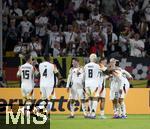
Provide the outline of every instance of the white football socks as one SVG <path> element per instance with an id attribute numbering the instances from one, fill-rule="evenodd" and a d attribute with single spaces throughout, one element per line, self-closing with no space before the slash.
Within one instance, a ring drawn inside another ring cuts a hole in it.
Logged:
<path id="1" fill-rule="evenodd" d="M 71 116 L 74 116 L 74 104 L 70 103 Z"/>
<path id="2" fill-rule="evenodd" d="M 95 116 L 96 114 L 97 106 L 98 102 L 94 100 L 93 103 L 92 107 L 92 111 L 95 111 L 93 112 L 92 112 L 92 116 Z"/>
<path id="3" fill-rule="evenodd" d="M 48 102 L 47 109 L 48 112 L 50 112 L 52 107 L 52 102 Z"/>
<path id="4" fill-rule="evenodd" d="M 101 116 L 104 116 L 104 110 L 101 110 L 100 113 Z"/>
<path id="5" fill-rule="evenodd" d="M 90 109 L 89 113 L 91 116 L 92 112 L 93 102 L 92 100 L 89 100 L 89 109 Z"/>
<path id="6" fill-rule="evenodd" d="M 126 106 L 124 102 L 123 103 L 122 101 L 121 106 L 122 115 L 126 115 Z"/>
<path id="7" fill-rule="evenodd" d="M 86 103 L 82 103 L 82 109 L 85 116 L 87 115 L 86 110 Z"/>

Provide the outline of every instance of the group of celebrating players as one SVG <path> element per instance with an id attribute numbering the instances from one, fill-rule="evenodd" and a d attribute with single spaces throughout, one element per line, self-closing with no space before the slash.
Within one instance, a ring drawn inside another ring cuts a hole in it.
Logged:
<path id="1" fill-rule="evenodd" d="M 110 81 L 110 98 L 112 101 L 114 114 L 113 118 L 123 118 L 123 119 L 127 118 L 126 113 L 126 108 L 124 100 L 130 86 L 129 80 L 133 79 L 131 75 L 125 70 L 119 67 L 119 61 L 112 57 L 107 64 L 107 59 L 101 58 L 98 63 L 98 58 L 95 54 L 91 54 L 89 58 L 90 62 L 84 66 L 80 66 L 79 60 L 76 58 L 72 58 L 72 66 L 69 71 L 69 75 L 68 75 L 66 88 L 69 95 L 70 107 L 71 115 L 67 118 L 74 118 L 75 116 L 74 114 L 75 110 L 74 106 L 77 99 L 81 100 L 81 105 L 83 113 L 85 118 L 94 119 L 96 118 L 96 112 L 98 103 L 100 100 L 100 118 L 105 119 L 104 111 L 105 103 L 106 91 L 105 87 L 106 83 L 106 79 Z M 40 76 L 40 86 L 41 96 L 42 102 L 38 106 L 34 107 L 34 113 L 37 117 L 41 110 L 45 113 L 45 119 L 47 119 L 47 116 L 52 108 L 52 104 L 51 100 L 55 95 L 54 87 L 57 81 L 56 77 L 58 77 L 59 73 L 55 65 L 50 62 L 49 56 L 44 56 L 44 62 L 40 63 L 38 68 L 33 67 L 32 58 L 30 55 L 25 56 L 26 63 L 19 67 L 17 75 L 21 77 L 21 88 L 22 94 L 25 100 L 25 103 L 30 103 L 33 98 L 34 81 L 34 76 Z M 25 107 L 20 108 L 21 113 L 25 111 Z"/>

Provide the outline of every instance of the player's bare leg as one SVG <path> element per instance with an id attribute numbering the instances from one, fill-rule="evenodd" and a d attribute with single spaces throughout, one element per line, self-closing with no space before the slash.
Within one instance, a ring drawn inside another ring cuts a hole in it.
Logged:
<path id="1" fill-rule="evenodd" d="M 67 118 L 74 118 L 74 108 L 75 100 L 71 99 L 70 100 L 70 112 L 71 110 L 70 114 L 71 113 L 69 117 Z"/>
<path id="2" fill-rule="evenodd" d="M 104 115 L 105 102 L 105 98 L 102 98 L 101 96 L 100 101 L 100 117 L 101 119 L 105 119 L 106 117 Z"/>
<path id="3" fill-rule="evenodd" d="M 23 95 L 23 106 L 20 107 L 19 105 L 19 112 L 22 112 L 20 113 L 25 114 L 25 111 L 28 118 L 29 114 L 29 111 L 30 113 L 33 108 L 33 101 L 32 103 L 33 97 L 33 89 L 29 94 L 25 95 Z"/>

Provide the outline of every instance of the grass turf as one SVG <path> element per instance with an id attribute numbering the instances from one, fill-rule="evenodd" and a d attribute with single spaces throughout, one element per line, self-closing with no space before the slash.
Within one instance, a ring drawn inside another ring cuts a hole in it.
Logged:
<path id="1" fill-rule="evenodd" d="M 84 119 L 82 115 L 78 115 L 73 119 L 69 119 L 68 120 L 67 115 L 53 115 L 55 114 L 51 115 L 51 120 L 46 123 L 47 124 L 41 125 L 36 125 L 31 121 L 31 125 L 26 125 L 28 124 L 21 125 L 19 120 L 18 125 L 9 124 L 11 125 L 6 125 L 5 120 L 5 115 L 0 115 L 0 129 L 150 129 L 150 115 L 128 115 L 128 118 L 126 119 L 112 119 L 112 116 L 110 115 L 106 115 L 107 118 L 103 120 L 100 120 L 97 115 L 97 118 L 93 120 L 89 119 Z"/>
<path id="2" fill-rule="evenodd" d="M 76 118 L 72 119 L 67 119 L 67 115 L 53 115 L 51 116 L 50 129 L 150 129 L 150 115 L 128 115 L 128 118 L 126 119 L 112 119 L 112 116 L 108 115 L 107 114 L 107 119 L 102 120 L 98 119 L 98 118 L 94 120 L 88 119 L 84 119 L 83 116 L 76 116 Z"/>

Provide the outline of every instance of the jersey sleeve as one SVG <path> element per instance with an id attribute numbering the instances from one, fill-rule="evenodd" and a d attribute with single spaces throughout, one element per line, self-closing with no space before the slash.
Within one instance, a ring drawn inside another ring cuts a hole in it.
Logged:
<path id="1" fill-rule="evenodd" d="M 35 67 L 33 67 L 33 71 L 32 69 L 34 75 L 37 76 L 38 76 L 39 72 L 37 68 Z"/>
<path id="2" fill-rule="evenodd" d="M 126 70 L 122 70 L 122 73 L 126 75 L 127 77 L 128 78 L 132 78 L 132 75 L 128 72 Z"/>
<path id="3" fill-rule="evenodd" d="M 53 69 L 54 73 L 54 74 L 58 73 L 58 70 L 55 64 L 54 67 L 54 71 Z"/>
<path id="4" fill-rule="evenodd" d="M 21 67 L 19 67 L 17 73 L 18 78 L 20 75 L 21 77 Z"/>
<path id="5" fill-rule="evenodd" d="M 66 88 L 68 88 L 71 82 L 72 78 L 72 69 L 70 69 L 69 72 L 67 80 L 67 83 Z"/>

